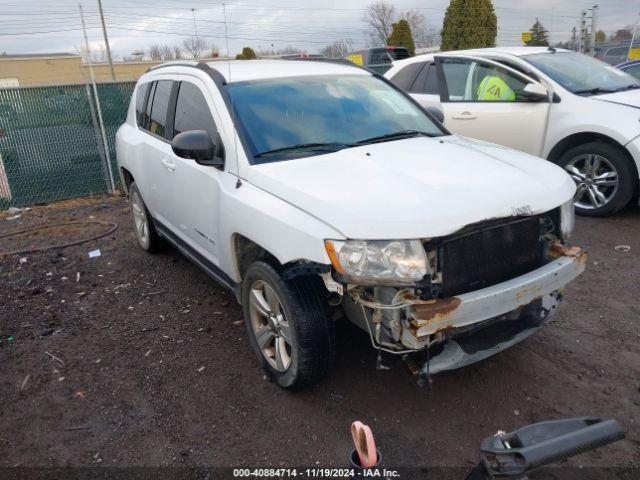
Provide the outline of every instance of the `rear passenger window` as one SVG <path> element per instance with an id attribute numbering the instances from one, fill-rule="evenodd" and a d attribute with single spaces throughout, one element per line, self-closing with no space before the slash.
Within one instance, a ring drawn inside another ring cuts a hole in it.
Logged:
<path id="1" fill-rule="evenodd" d="M 170 95 L 172 86 L 172 81 L 168 80 L 157 81 L 154 93 L 148 130 L 152 133 L 163 138 L 165 135 L 165 128 Z"/>
<path id="2" fill-rule="evenodd" d="M 394 75 L 391 80 L 396 86 L 403 90 L 409 90 L 420 70 L 423 68 L 424 64 L 422 61 L 417 63 L 413 63 L 403 68 Z"/>
<path id="3" fill-rule="evenodd" d="M 206 130 L 214 139 L 214 135 L 217 130 L 207 102 L 203 94 L 199 88 L 193 84 L 188 82 L 181 82 L 177 98 L 174 123 L 173 136 L 186 131 L 195 130 Z"/>
<path id="4" fill-rule="evenodd" d="M 431 94 L 439 94 L 439 82 L 437 72 L 435 65 L 431 64 L 429 67 L 424 88 L 424 93 Z"/>
<path id="5" fill-rule="evenodd" d="M 135 104 L 136 120 L 139 126 L 143 124 L 144 116 L 144 102 L 149 83 L 144 83 L 146 84 L 139 85 L 136 90 L 136 100 Z"/>
<path id="6" fill-rule="evenodd" d="M 434 64 L 430 63 L 421 71 L 410 89 L 410 91 L 414 93 L 431 94 L 439 94 L 439 85 L 436 68 Z"/>
<path id="7" fill-rule="evenodd" d="M 156 85 L 155 81 L 150 87 L 150 92 L 147 103 L 146 108 L 142 121 L 140 125 L 143 129 L 147 130 L 149 129 L 151 110 Z"/>

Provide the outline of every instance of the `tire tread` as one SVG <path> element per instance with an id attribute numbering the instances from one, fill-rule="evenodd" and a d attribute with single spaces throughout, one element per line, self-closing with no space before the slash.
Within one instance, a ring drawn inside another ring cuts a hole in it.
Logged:
<path id="1" fill-rule="evenodd" d="M 256 352 L 262 365 L 267 371 L 282 387 L 293 390 L 299 390 L 317 383 L 326 376 L 334 363 L 336 350 L 335 327 L 334 322 L 330 320 L 326 301 L 322 295 L 322 285 L 320 279 L 310 276 L 303 276 L 287 281 L 282 278 L 274 267 L 263 261 L 254 262 L 246 273 L 243 285 L 243 307 L 248 334 L 253 335 L 249 322 L 248 291 L 252 278 L 256 275 L 265 280 L 278 290 L 291 313 L 298 343 L 299 357 L 296 376 L 291 383 L 283 384 L 278 374 L 269 370 L 260 352 Z"/>

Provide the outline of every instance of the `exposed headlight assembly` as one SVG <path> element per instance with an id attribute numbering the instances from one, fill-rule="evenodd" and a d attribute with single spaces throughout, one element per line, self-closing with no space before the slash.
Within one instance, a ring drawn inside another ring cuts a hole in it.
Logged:
<path id="1" fill-rule="evenodd" d="M 571 237 L 572 232 L 574 228 L 575 216 L 574 199 L 572 198 L 567 202 L 560 207 L 560 228 L 563 242 L 568 241 Z"/>
<path id="2" fill-rule="evenodd" d="M 411 285 L 422 279 L 428 272 L 428 263 L 426 254 L 420 240 L 369 241 L 355 240 L 340 241 L 334 240 L 325 240 L 325 247 L 335 270 L 344 277 L 347 282 L 365 285 L 385 284 L 390 286 L 397 285 Z"/>

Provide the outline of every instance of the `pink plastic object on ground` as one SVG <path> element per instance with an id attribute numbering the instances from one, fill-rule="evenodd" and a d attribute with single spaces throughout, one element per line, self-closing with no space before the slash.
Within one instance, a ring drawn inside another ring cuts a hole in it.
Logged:
<path id="1" fill-rule="evenodd" d="M 356 450 L 362 467 L 367 468 L 375 466 L 377 462 L 377 452 L 372 432 L 370 428 L 359 421 L 354 421 L 351 426 L 351 431 Z"/>

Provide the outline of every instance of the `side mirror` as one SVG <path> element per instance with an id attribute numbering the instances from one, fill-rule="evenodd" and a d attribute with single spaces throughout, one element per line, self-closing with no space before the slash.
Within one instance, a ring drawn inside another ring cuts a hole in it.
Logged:
<path id="1" fill-rule="evenodd" d="M 427 108 L 427 111 L 433 115 L 439 122 L 443 124 L 445 120 L 444 114 L 442 110 L 436 107 L 432 106 Z"/>
<path id="2" fill-rule="evenodd" d="M 178 156 L 182 158 L 191 159 L 195 160 L 198 164 L 220 168 L 224 166 L 224 150 L 218 133 L 213 140 L 207 131 L 201 130 L 193 130 L 180 133 L 173 138 L 171 145 L 173 152 Z"/>
<path id="3" fill-rule="evenodd" d="M 528 83 L 524 88 L 522 93 L 524 97 L 531 100 L 536 101 L 548 100 L 549 96 L 549 92 L 547 90 L 542 84 L 538 83 Z"/>

